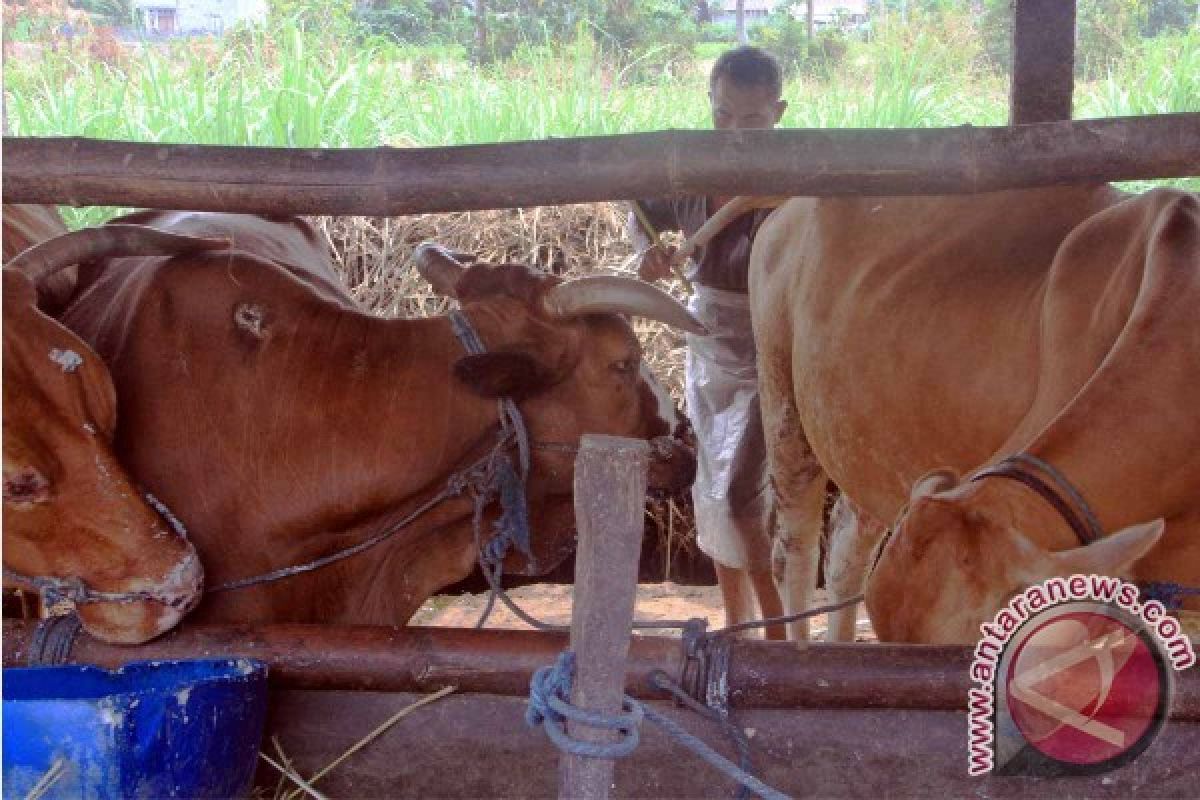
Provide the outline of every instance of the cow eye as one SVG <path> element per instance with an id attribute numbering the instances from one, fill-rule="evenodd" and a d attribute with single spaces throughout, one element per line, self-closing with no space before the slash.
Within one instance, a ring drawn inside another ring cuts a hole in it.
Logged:
<path id="1" fill-rule="evenodd" d="M 3 498 L 5 503 L 20 504 L 33 504 L 46 502 L 50 497 L 49 483 L 41 473 L 32 467 L 28 467 L 12 474 L 6 474 L 4 478 Z"/>
<path id="2" fill-rule="evenodd" d="M 638 370 L 638 361 L 631 359 L 624 359 L 614 362 L 611 366 L 612 369 L 622 374 L 630 374 Z"/>

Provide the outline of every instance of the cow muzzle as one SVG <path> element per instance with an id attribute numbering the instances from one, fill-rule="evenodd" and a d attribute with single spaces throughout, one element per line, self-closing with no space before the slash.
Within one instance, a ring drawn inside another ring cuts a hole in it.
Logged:
<path id="1" fill-rule="evenodd" d="M 697 464 L 694 444 L 679 436 L 663 436 L 650 440 L 651 454 L 648 471 L 648 489 L 657 494 L 667 495 L 677 493 L 689 488 L 695 479 Z"/>
<path id="2" fill-rule="evenodd" d="M 76 609 L 84 628 L 90 635 L 107 642 L 119 644 L 141 644 L 160 635 L 176 626 L 201 600 L 203 589 L 203 571 L 199 559 L 189 545 L 188 552 L 163 579 L 154 583 L 138 581 L 129 590 L 130 599 L 96 600 L 76 604 Z"/>

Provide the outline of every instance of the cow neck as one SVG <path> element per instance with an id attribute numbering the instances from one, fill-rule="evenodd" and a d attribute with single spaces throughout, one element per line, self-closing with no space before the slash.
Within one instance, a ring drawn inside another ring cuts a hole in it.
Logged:
<path id="1" fill-rule="evenodd" d="M 1104 530 L 1082 492 L 1058 469 L 1047 461 L 1025 452 L 1021 452 L 979 470 L 970 477 L 970 482 L 980 485 L 978 498 L 982 504 L 1008 507 L 1013 524 L 1027 537 L 1053 549 L 1065 549 L 1090 544 L 1104 537 Z M 1011 511 L 1014 505 L 1022 511 L 1019 515 Z M 1036 500 L 1036 506 L 1029 503 L 1031 496 Z"/>
<path id="2" fill-rule="evenodd" d="M 412 463 L 396 463 L 391 480 L 417 474 L 448 474 L 484 452 L 495 438 L 498 422 L 495 401 L 476 395 L 457 382 L 450 367 L 463 353 L 462 345 L 455 337 L 445 317 L 424 319 L 364 320 L 368 326 L 386 326 L 384 336 L 372 327 L 353 334 L 356 339 L 368 342 L 371 374 L 362 379 L 362 384 L 392 393 L 391 403 L 404 420 L 411 415 L 419 426 L 406 432 Z M 418 493 L 423 484 L 394 485 L 405 497 Z M 338 358 L 334 363 L 354 362 L 351 355 Z"/>
<path id="3" fill-rule="evenodd" d="M 445 503 L 469 494 L 472 498 L 477 545 L 481 537 L 479 529 L 483 518 L 483 511 L 495 498 L 501 501 L 503 517 L 526 519 L 524 485 L 528 475 L 529 442 L 523 419 L 510 398 L 501 398 L 497 411 L 500 420 L 498 428 L 490 428 L 468 451 L 461 467 L 451 474 L 438 491 L 414 507 L 394 510 L 372 524 L 367 538 L 352 545 L 308 561 L 249 577 L 230 580 L 208 589 L 207 594 L 221 593 L 279 581 L 296 575 L 312 572 L 375 548 Z M 482 341 L 465 315 L 457 311 L 450 314 L 451 327 L 468 353 L 485 352 Z M 519 490 L 513 495 L 512 481 L 505 478 L 513 473 L 505 453 L 514 445 L 519 455 L 520 473 L 514 476 Z M 528 530 L 510 533 L 511 543 L 529 555 Z M 489 442 L 490 446 L 477 459 L 471 456 Z"/>
<path id="4" fill-rule="evenodd" d="M 513 434 L 518 450 L 521 480 L 524 484 L 528 479 L 530 461 L 528 433 L 523 418 L 511 397 L 504 396 L 498 399 L 498 415 L 502 431 Z M 468 354 L 477 355 L 485 353 L 486 349 L 478 333 L 465 313 L 460 310 L 453 310 L 449 316 L 452 329 Z"/>

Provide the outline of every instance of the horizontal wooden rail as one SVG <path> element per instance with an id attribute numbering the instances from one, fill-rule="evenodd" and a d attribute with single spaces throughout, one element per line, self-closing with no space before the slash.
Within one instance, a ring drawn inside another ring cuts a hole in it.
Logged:
<path id="1" fill-rule="evenodd" d="M 69 661 L 114 668 L 133 660 L 236 656 L 256 658 L 269 663 L 271 684 L 277 688 L 430 692 L 453 683 L 463 692 L 526 696 L 533 671 L 552 662 L 568 644 L 566 635 L 523 630 L 474 630 L 453 628 L 278 624 L 260 625 L 184 624 L 162 637 L 137 647 L 105 644 L 81 632 L 75 641 Z M 938 646 L 789 643 L 736 639 L 731 644 L 727 685 L 734 708 L 865 708 L 959 710 L 966 709 L 972 648 L 961 646 Z M 684 671 L 684 652 L 679 638 L 636 636 L 631 642 L 626 673 L 626 692 L 643 697 L 662 697 L 650 684 L 650 674 L 659 669 L 676 678 Z M 1200 671 L 1192 669 L 1178 675 L 1171 718 L 1200 722 Z M 36 622 L 3 620 L 3 665 L 23 666 Z"/>
<path id="2" fill-rule="evenodd" d="M 129 206 L 281 214 L 390 215 L 605 201 L 675 194 L 733 193 L 767 195 L 948 194 L 1077 183 L 1200 175 L 1200 112 L 1141 117 L 1041 123 L 1014 127 L 883 130 L 678 131 L 437 148 L 316 150 L 134 143 L 73 138 L 4 138 L 3 191 L 7 202 Z"/>

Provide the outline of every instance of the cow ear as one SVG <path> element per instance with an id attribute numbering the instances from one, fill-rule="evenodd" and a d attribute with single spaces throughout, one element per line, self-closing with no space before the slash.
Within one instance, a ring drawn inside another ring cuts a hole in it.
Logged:
<path id="1" fill-rule="evenodd" d="M 1152 521 L 1131 526 L 1091 544 L 1052 554 L 1054 561 L 1054 573 L 1058 575 L 1091 574 L 1117 576 L 1127 573 L 1132 564 L 1144 556 L 1159 540 L 1165 528 L 1165 521 L 1160 518 Z"/>
<path id="2" fill-rule="evenodd" d="M 534 394 L 552 385 L 551 373 L 533 355 L 518 351 L 497 351 L 481 354 L 464 356 L 455 362 L 453 369 L 455 377 L 483 397 L 512 397 L 515 401 Z"/>
<path id="3" fill-rule="evenodd" d="M 956 472 L 948 468 L 940 468 L 927 473 L 915 482 L 910 492 L 910 502 L 950 489 L 958 485 L 959 479 Z"/>

